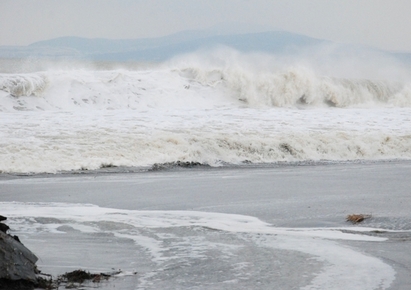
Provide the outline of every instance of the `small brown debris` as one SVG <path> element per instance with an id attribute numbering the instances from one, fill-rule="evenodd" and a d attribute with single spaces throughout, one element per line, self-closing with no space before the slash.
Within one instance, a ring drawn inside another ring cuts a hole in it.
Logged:
<path id="1" fill-rule="evenodd" d="M 62 278 L 64 278 L 68 281 L 66 282 L 75 283 L 82 283 L 87 280 L 92 280 L 96 275 L 97 274 L 92 274 L 83 270 L 74 270 L 76 271 L 68 272 L 62 275 Z"/>
<path id="2" fill-rule="evenodd" d="M 382 234 L 382 233 L 386 233 L 386 231 L 380 230 L 375 230 L 371 231 L 371 233 Z"/>
<path id="3" fill-rule="evenodd" d="M 62 283 L 66 284 L 65 288 L 76 288 L 82 284 L 83 282 L 90 281 L 94 283 L 98 283 L 104 281 L 102 280 L 107 280 L 114 275 L 121 273 L 121 271 L 117 271 L 110 273 L 105 273 L 93 274 L 89 272 L 82 270 L 76 270 L 74 271 L 65 273 L 65 274 L 58 276 L 57 280 L 57 284 L 61 284 Z"/>
<path id="4" fill-rule="evenodd" d="M 360 223 L 366 219 L 371 218 L 371 215 L 357 214 L 351 214 L 346 217 L 346 220 L 352 222 L 354 224 Z"/>
<path id="5" fill-rule="evenodd" d="M 101 277 L 103 276 L 100 275 L 96 275 L 92 280 L 92 282 L 97 283 L 99 283 L 101 281 Z"/>

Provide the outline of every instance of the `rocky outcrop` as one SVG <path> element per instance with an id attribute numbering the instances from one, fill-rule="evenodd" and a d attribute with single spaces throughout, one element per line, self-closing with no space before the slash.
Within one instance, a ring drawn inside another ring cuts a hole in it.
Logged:
<path id="1" fill-rule="evenodd" d="M 52 275 L 44 274 L 37 270 L 36 263 L 38 259 L 34 254 L 21 243 L 18 237 L 8 234 L 9 227 L 2 222 L 8 219 L 0 214 L 0 290 L 23 290 L 46 289 L 60 289 L 59 286 L 62 285 L 66 288 L 80 288 L 83 282 L 89 282 L 98 283 L 104 280 L 108 280 L 112 276 L 121 273 L 121 271 L 110 273 L 106 273 L 92 274 L 83 270 L 77 270 L 60 275 L 56 279 L 52 279 Z"/>
<path id="2" fill-rule="evenodd" d="M 0 265 L 0 280 L 6 280 L 17 281 L 22 280 L 37 283 L 36 271 L 36 263 L 38 259 L 35 255 L 20 242 L 17 236 L 12 236 L 7 233 L 9 227 L 2 222 L 7 218 L 0 216 Z"/>

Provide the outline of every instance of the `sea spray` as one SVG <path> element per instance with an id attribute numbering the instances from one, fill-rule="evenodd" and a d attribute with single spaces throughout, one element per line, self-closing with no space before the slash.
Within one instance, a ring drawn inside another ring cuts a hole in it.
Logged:
<path id="1" fill-rule="evenodd" d="M 123 167 L 150 168 L 155 164 L 172 164 L 183 163 L 216 166 L 244 164 L 269 164 L 283 162 L 340 162 L 360 160 L 374 160 L 411 159 L 411 81 L 407 78 L 403 67 L 391 75 L 393 65 L 382 68 L 386 73 L 369 73 L 367 68 L 361 69 L 361 62 L 354 68 L 360 71 L 355 73 L 344 68 L 342 61 L 329 61 L 325 68 L 313 61 L 258 54 L 243 54 L 227 50 L 209 55 L 185 55 L 161 64 L 155 64 L 141 68 L 119 64 L 107 69 L 96 69 L 88 64 L 83 67 L 53 67 L 40 71 L 0 73 L 0 171 L 25 173 L 56 172 L 76 170 L 99 170 L 110 165 L 110 170 Z M 330 68 L 331 64 L 335 64 L 333 73 Z"/>
<path id="2" fill-rule="evenodd" d="M 315 68 L 303 63 L 302 64 L 259 69 L 241 60 L 231 63 L 205 64 L 201 62 L 176 62 L 141 70 L 116 69 L 112 70 L 53 70 L 31 73 L 0 74 L 0 110 L 10 112 L 17 110 L 57 110 L 61 111 L 92 110 L 108 110 L 129 109 L 138 110 L 162 108 L 189 108 L 204 109 L 224 106 L 234 108 L 247 106 L 252 108 L 267 107 L 303 107 L 314 108 L 339 107 L 343 108 L 358 107 L 364 108 L 381 107 L 411 107 L 410 87 L 411 81 L 397 81 L 377 79 L 338 77 L 320 74 Z"/>

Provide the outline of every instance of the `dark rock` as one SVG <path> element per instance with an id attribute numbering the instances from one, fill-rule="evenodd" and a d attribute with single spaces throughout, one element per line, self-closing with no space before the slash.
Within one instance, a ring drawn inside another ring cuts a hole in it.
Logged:
<path id="1" fill-rule="evenodd" d="M 14 240 L 15 240 L 20 243 L 21 243 L 21 242 L 18 236 L 15 235 L 13 236 Z"/>
<path id="2" fill-rule="evenodd" d="M 35 263 L 37 262 L 38 258 L 28 249 L 24 245 L 17 241 L 11 236 L 0 231 L 0 279 L 3 279 L 15 281 L 22 280 L 29 281 L 35 283 L 37 282 L 36 271 L 36 267 Z"/>
<path id="3" fill-rule="evenodd" d="M 9 226 L 5 225 L 7 224 L 0 223 L 0 231 L 6 234 L 9 229 L 10 229 Z"/>
<path id="4" fill-rule="evenodd" d="M 151 171 L 157 171 L 170 169 L 175 168 L 188 168 L 205 167 L 209 167 L 209 165 L 198 162 L 192 161 L 178 161 L 174 162 L 160 163 L 156 163 L 148 170 Z"/>
<path id="5" fill-rule="evenodd" d="M 31 282 L 32 281 L 21 280 L 17 280 L 15 281 L 7 279 L 0 279 L 0 290 L 31 290 L 35 289 L 35 283 Z"/>
<path id="6" fill-rule="evenodd" d="M 7 217 L 0 215 L 0 222 L 8 219 L 7 218 Z"/>

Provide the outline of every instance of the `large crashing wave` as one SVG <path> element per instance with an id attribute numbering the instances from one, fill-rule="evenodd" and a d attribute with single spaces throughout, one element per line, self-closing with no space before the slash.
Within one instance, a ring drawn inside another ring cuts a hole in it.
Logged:
<path id="1" fill-rule="evenodd" d="M 238 56 L 234 61 L 224 62 L 220 61 L 212 64 L 206 62 L 179 60 L 142 70 L 130 69 L 96 70 L 89 69 L 52 70 L 34 73 L 0 74 L 0 110 L 11 112 L 17 110 L 76 110 L 81 109 L 94 110 L 169 108 L 209 108 L 225 106 L 236 107 L 324 107 L 373 107 L 377 106 L 404 107 L 411 107 L 411 81 L 367 78 L 351 78 L 349 74 L 343 77 L 325 74 L 306 63 L 282 65 L 262 66 L 251 64 Z"/>
<path id="2" fill-rule="evenodd" d="M 301 105 L 346 107 L 355 106 L 411 106 L 411 92 L 409 84 L 396 82 L 362 79 L 349 79 L 318 76 L 305 68 L 292 68 L 278 72 L 251 72 L 241 69 L 234 69 L 230 68 L 205 70 L 201 68 L 191 68 L 181 69 L 181 75 L 185 76 L 206 86 L 224 88 L 228 94 L 241 100 L 252 106 L 292 107 Z"/>
<path id="3" fill-rule="evenodd" d="M 325 161 L 411 159 L 411 127 L 410 122 L 411 98 L 411 82 L 408 71 L 402 71 L 402 76 L 390 67 L 387 74 L 356 73 L 352 70 L 345 71 L 332 63 L 328 63 L 329 70 L 321 69 L 309 62 L 283 62 L 260 55 L 255 59 L 230 52 L 219 56 L 194 58 L 183 56 L 165 63 L 143 68 L 130 67 L 122 68 L 55 68 L 36 72 L 28 69 L 13 73 L 0 73 L 0 172 L 54 172 L 111 167 L 150 167 L 156 164 L 204 164 L 215 166 L 227 164 Z M 391 70 L 399 77 L 390 77 Z"/>

